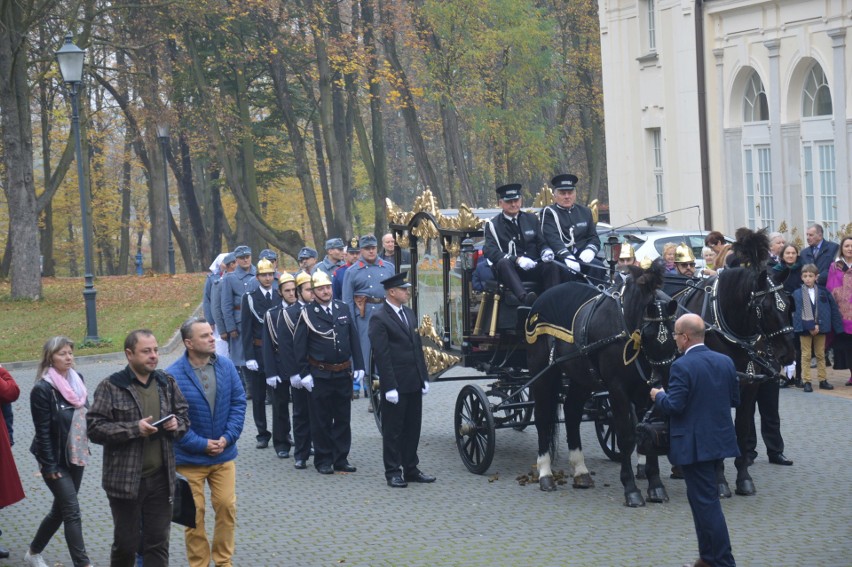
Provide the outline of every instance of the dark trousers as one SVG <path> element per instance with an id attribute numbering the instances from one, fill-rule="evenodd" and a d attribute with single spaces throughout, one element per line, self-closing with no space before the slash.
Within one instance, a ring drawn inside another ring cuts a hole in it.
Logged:
<path id="1" fill-rule="evenodd" d="M 59 472 L 62 478 L 54 479 L 43 478 L 54 499 L 51 509 L 42 521 L 30 546 L 31 550 L 36 553 L 41 553 L 46 547 L 52 537 L 63 523 L 65 537 L 74 566 L 79 567 L 90 564 L 85 548 L 82 530 L 81 514 L 78 499 L 78 494 L 84 471 L 84 467 L 69 464 L 67 467 L 60 467 Z"/>
<path id="2" fill-rule="evenodd" d="M 290 397 L 290 390 L 289 379 L 281 376 L 282 382 L 278 383 L 272 391 L 272 439 L 273 445 L 276 451 L 290 451 L 291 445 L 289 438 L 291 429 L 289 407 Z"/>
<path id="3" fill-rule="evenodd" d="M 545 290 L 560 283 L 558 271 L 551 263 L 545 263 L 539 260 L 535 268 L 528 270 L 523 270 L 510 260 L 505 258 L 498 261 L 493 267 L 497 279 L 504 285 L 509 288 L 512 292 L 519 300 L 523 300 L 526 293 L 521 281 L 532 281 L 540 283 Z"/>
<path id="4" fill-rule="evenodd" d="M 348 456 L 351 446 L 351 375 L 348 371 L 336 373 L 318 378 L 315 370 L 313 391 L 309 394 L 311 434 L 315 451 L 314 464 L 316 468 L 321 465 L 344 466 L 348 461 Z"/>
<path id="5" fill-rule="evenodd" d="M 778 455 L 784 452 L 784 442 L 780 430 L 779 399 L 780 388 L 777 380 L 767 380 L 759 386 L 756 397 L 757 407 L 760 413 L 761 425 L 761 435 L 767 450 L 767 456 L 773 456 Z M 745 446 L 747 453 L 754 457 L 757 454 L 755 450 L 757 442 L 756 432 L 753 428 L 751 434 L 745 439 Z"/>
<path id="6" fill-rule="evenodd" d="M 268 441 L 272 436 L 267 427 L 266 408 L 266 392 L 267 388 L 265 374 L 261 371 L 252 371 L 246 368 L 245 372 L 251 393 L 252 416 L 257 429 L 256 439 L 259 441 Z"/>
<path id="7" fill-rule="evenodd" d="M 134 567 L 136 555 L 141 545 L 144 567 L 167 567 L 169 563 L 169 542 L 172 507 L 170 500 L 168 475 L 166 469 L 161 471 L 140 481 L 138 499 L 127 499 L 109 498 L 114 524 L 114 541 L 111 548 L 110 561 L 111 567 Z"/>
<path id="8" fill-rule="evenodd" d="M 311 431 L 310 408 L 310 394 L 303 388 L 292 389 L 291 396 L 292 396 L 293 412 L 292 418 L 293 424 L 293 434 L 295 447 L 294 458 L 298 460 L 302 460 L 307 461 L 310 456 L 310 451 L 312 440 Z"/>
<path id="9" fill-rule="evenodd" d="M 386 479 L 403 473 L 407 476 L 416 475 L 419 471 L 418 467 L 419 461 L 417 453 L 421 429 L 422 411 L 422 392 L 400 394 L 398 404 L 383 402 L 381 415 L 383 442 L 383 457 Z"/>
<path id="10" fill-rule="evenodd" d="M 735 567 L 728 530 L 719 497 L 715 471 L 716 461 L 705 461 L 681 466 L 686 484 L 688 500 L 691 508 L 698 542 L 700 558 L 714 567 Z"/>

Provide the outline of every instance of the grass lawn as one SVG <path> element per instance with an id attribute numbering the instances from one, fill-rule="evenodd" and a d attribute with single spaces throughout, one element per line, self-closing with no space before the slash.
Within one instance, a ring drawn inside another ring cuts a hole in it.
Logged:
<path id="1" fill-rule="evenodd" d="M 43 278 L 43 299 L 37 302 L 10 300 L 10 282 L 0 281 L 0 362 L 7 362 L 39 359 L 43 345 L 47 338 L 57 335 L 67 335 L 76 342 L 75 355 L 80 356 L 122 351 L 125 336 L 130 330 L 149 327 L 163 346 L 183 322 L 201 302 L 205 277 L 205 273 L 176 275 L 99 277 L 95 280 L 98 334 L 106 343 L 96 347 L 82 345 L 86 332 L 86 316 L 83 296 L 84 284 L 83 278 Z"/>

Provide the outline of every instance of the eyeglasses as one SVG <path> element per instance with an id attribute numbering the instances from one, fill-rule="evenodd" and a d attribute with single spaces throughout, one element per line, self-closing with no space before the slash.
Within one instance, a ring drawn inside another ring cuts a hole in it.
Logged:
<path id="1" fill-rule="evenodd" d="M 678 263 L 678 265 L 686 267 L 693 267 L 693 269 L 696 265 L 696 263 L 695 262 L 691 262 L 687 263 L 685 262 L 682 262 Z"/>
<path id="2" fill-rule="evenodd" d="M 673 336 L 677 337 L 678 336 L 687 336 L 687 334 L 683 332 L 672 332 Z"/>

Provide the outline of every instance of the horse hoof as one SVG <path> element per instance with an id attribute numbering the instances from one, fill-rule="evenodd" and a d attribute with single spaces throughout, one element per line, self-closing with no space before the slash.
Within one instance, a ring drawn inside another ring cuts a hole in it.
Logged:
<path id="1" fill-rule="evenodd" d="M 645 506 L 645 502 L 640 492 L 636 491 L 625 494 L 625 505 L 632 508 L 643 507 Z"/>
<path id="2" fill-rule="evenodd" d="M 747 496 L 756 495 L 756 489 L 752 480 L 750 479 L 745 479 L 747 480 L 737 481 L 735 491 L 737 495 Z"/>
<path id="3" fill-rule="evenodd" d="M 648 491 L 648 496 L 647 501 L 655 503 L 661 503 L 668 502 L 669 498 L 667 492 L 665 488 L 661 486 L 653 489 L 649 488 Z"/>
<path id="4" fill-rule="evenodd" d="M 730 490 L 729 486 L 726 482 L 724 483 L 719 483 L 718 486 L 719 498 L 731 498 L 732 494 Z"/>
<path id="5" fill-rule="evenodd" d="M 589 473 L 585 473 L 580 475 L 573 478 L 573 488 L 578 489 L 582 489 L 593 488 L 595 485 L 594 481 Z"/>
<path id="6" fill-rule="evenodd" d="M 540 477 L 539 480 L 540 490 L 548 492 L 553 491 L 557 489 L 555 481 L 553 476 L 546 476 L 544 477 Z"/>
<path id="7" fill-rule="evenodd" d="M 646 474 L 646 465 L 640 464 L 637 465 L 636 474 L 636 479 L 644 480 L 647 479 Z"/>

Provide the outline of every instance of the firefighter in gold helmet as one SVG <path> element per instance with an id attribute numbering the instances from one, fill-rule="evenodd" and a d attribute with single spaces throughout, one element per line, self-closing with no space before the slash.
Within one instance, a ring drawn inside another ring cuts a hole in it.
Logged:
<path id="1" fill-rule="evenodd" d="M 617 261 L 617 269 L 619 272 L 626 273 L 628 266 L 635 266 L 639 265 L 635 257 L 635 250 L 628 241 L 621 244 L 620 251 Z"/>
<path id="2" fill-rule="evenodd" d="M 675 272 L 666 274 L 664 282 L 663 291 L 671 297 L 695 284 L 700 278 L 695 278 L 695 257 L 691 248 L 686 243 L 682 243 L 676 247 L 675 254 Z"/>

